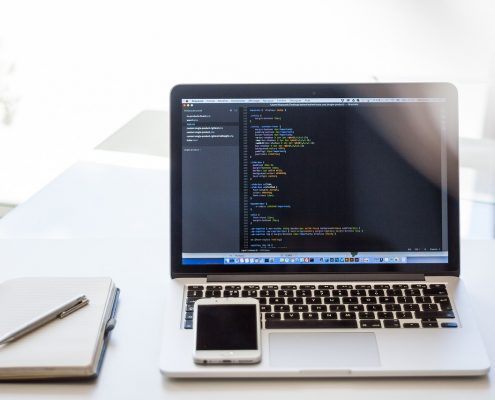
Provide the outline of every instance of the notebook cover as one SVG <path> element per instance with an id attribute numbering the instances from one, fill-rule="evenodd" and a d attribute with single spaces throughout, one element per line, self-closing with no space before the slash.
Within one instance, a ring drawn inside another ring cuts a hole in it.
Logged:
<path id="1" fill-rule="evenodd" d="M 34 379 L 89 378 L 97 374 L 104 350 L 107 323 L 116 309 L 117 299 L 117 289 L 110 278 L 58 278 L 32 277 L 13 279 L 0 284 L 0 337 L 31 319 L 74 296 L 84 293 L 89 299 L 89 305 L 62 319 L 57 319 L 13 342 L 0 346 L 0 380 Z"/>

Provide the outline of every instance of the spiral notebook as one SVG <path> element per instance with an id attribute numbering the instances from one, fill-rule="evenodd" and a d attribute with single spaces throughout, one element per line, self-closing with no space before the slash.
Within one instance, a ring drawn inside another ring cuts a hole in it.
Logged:
<path id="1" fill-rule="evenodd" d="M 0 337 L 50 309 L 79 294 L 84 294 L 89 300 L 89 304 L 63 319 L 57 319 L 14 341 L 0 346 L 0 380 L 62 379 L 67 378 L 89 378 L 97 376 L 104 354 L 109 330 L 113 327 L 119 292 L 112 280 L 106 277 L 86 278 L 29 277 L 9 280 L 0 284 Z"/>

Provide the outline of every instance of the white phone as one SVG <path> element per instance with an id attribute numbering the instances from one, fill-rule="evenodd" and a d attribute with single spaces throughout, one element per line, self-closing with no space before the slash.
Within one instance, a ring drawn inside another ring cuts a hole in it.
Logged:
<path id="1" fill-rule="evenodd" d="M 194 317 L 193 326 L 196 335 L 193 357 L 196 364 L 253 364 L 261 361 L 260 318 L 260 308 L 258 300 L 253 298 L 208 298 L 197 300 L 194 305 Z"/>

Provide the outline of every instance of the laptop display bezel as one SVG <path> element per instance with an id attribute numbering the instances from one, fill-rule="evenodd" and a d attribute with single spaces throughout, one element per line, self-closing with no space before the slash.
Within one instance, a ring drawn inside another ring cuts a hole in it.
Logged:
<path id="1" fill-rule="evenodd" d="M 324 273 L 335 274 L 390 273 L 459 276 L 460 270 L 459 207 L 458 136 L 458 101 L 456 87 L 449 83 L 369 83 L 364 84 L 223 84 L 179 85 L 172 89 L 170 97 L 170 210 L 171 278 L 188 277 L 200 277 L 217 274 L 320 274 Z M 182 109 L 181 100 L 185 98 L 197 98 L 201 99 L 216 98 L 327 98 L 339 96 L 343 90 L 357 97 L 395 97 L 399 94 L 404 97 L 438 97 L 447 98 L 446 131 L 450 154 L 447 158 L 447 181 L 448 263 L 380 264 L 362 264 L 349 266 L 345 264 L 277 265 L 217 265 L 208 264 L 182 265 Z"/>

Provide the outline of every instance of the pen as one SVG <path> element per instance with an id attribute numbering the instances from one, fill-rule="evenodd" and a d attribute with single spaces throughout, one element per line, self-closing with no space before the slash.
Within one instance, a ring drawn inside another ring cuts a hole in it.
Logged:
<path id="1" fill-rule="evenodd" d="M 29 321 L 15 330 L 6 334 L 0 338 L 0 345 L 14 341 L 32 331 L 58 318 L 63 318 L 85 306 L 89 303 L 89 299 L 84 295 L 79 295 L 74 297 L 60 305 Z"/>

